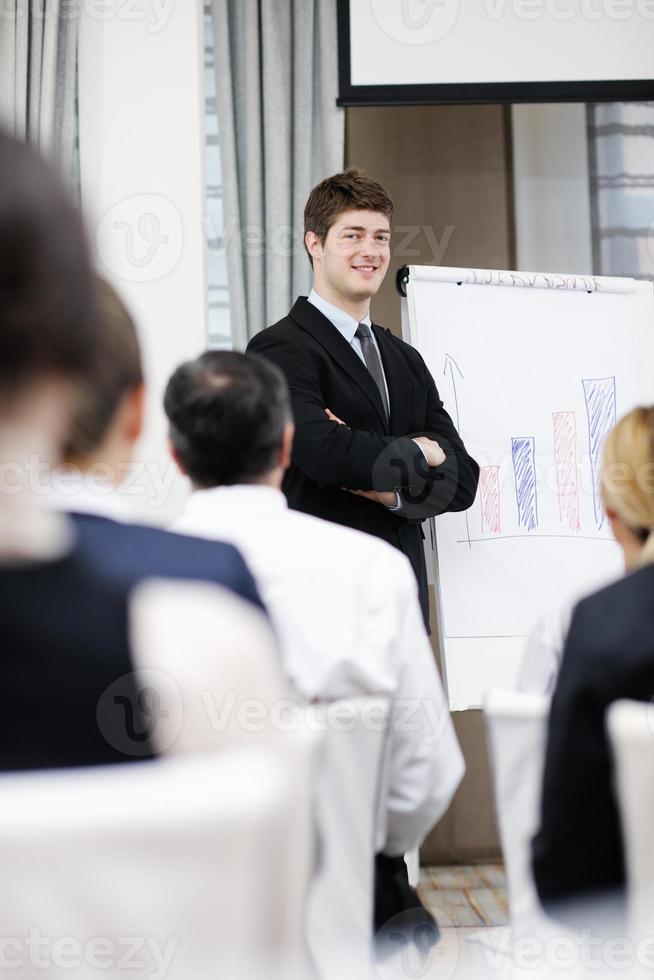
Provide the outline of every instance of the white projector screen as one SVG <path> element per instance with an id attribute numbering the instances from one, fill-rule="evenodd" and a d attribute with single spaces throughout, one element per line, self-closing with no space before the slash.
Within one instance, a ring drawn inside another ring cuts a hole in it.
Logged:
<path id="1" fill-rule="evenodd" d="M 654 99 L 654 0 L 416 0 L 339 0 L 340 104 L 412 104 L 446 102 L 512 102 Z"/>

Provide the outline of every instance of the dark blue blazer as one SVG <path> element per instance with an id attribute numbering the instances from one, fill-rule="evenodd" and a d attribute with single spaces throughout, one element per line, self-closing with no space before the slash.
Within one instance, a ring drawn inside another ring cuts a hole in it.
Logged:
<path id="1" fill-rule="evenodd" d="M 582 601 L 576 608 L 571 622 L 550 714 L 542 800 L 541 827 L 533 843 L 534 876 L 541 901 L 552 915 L 576 925 L 579 912 L 574 903 L 583 902 L 582 916 L 590 917 L 588 902 L 622 912 L 625 881 L 625 861 L 618 805 L 615 793 L 613 761 L 606 725 L 607 708 L 616 700 L 624 698 L 649 702 L 654 696 L 654 566 L 650 565 L 630 574 Z"/>
<path id="2" fill-rule="evenodd" d="M 0 565 L 0 677 L 0 770 L 35 769 L 115 763 L 152 756 L 146 720 L 141 713 L 132 674 L 133 670 L 128 638 L 128 610 L 129 588 L 101 576 L 79 547 L 55 561 Z"/>
<path id="3" fill-rule="evenodd" d="M 133 586 L 149 577 L 201 580 L 222 585 L 262 609 L 262 604 L 252 577 L 238 551 L 230 545 L 187 537 L 148 527 L 124 525 L 103 517 L 73 516 L 78 541 L 72 552 L 52 562 L 0 564 L 0 770 L 36 769 L 116 763 L 152 757 L 153 711 L 134 683 L 128 628 L 129 595 Z"/>
<path id="4" fill-rule="evenodd" d="M 433 379 L 419 352 L 384 328 L 373 325 L 389 391 L 390 419 L 386 417 L 378 388 L 365 365 L 337 329 L 304 297 L 298 299 L 287 317 L 253 337 L 246 349 L 272 360 L 285 375 L 289 388 L 295 425 L 292 464 L 285 475 L 283 489 L 292 508 L 375 535 L 402 551 L 411 563 L 417 579 L 422 610 L 427 628 L 429 623 L 429 597 L 421 523 L 425 518 L 470 507 L 476 495 L 479 467 L 469 455 L 451 419 L 444 408 Z M 346 492 L 345 488 L 399 492 L 405 508 L 401 515 L 365 498 Z M 422 434 L 438 441 L 447 456 L 444 465 L 430 469 L 413 438 Z M 326 407 L 347 424 L 340 426 L 326 419 Z"/>
<path id="5" fill-rule="evenodd" d="M 174 533 L 154 527 L 121 523 L 105 517 L 85 514 L 72 514 L 80 548 L 97 569 L 98 573 L 121 585 L 132 586 L 146 578 L 156 577 L 203 581 L 219 584 L 263 609 L 263 604 L 253 578 L 241 555 L 233 545 Z"/>

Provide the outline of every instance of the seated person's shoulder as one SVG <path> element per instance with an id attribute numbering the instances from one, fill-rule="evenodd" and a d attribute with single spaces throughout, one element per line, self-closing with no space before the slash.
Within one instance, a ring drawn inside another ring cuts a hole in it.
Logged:
<path id="1" fill-rule="evenodd" d="M 212 580 L 223 571 L 239 575 L 246 567 L 238 550 L 231 544 L 198 538 L 147 525 L 122 523 L 91 517 L 74 517 L 80 547 L 91 556 L 100 569 L 113 573 L 120 574 L 176 576 Z"/>
<path id="2" fill-rule="evenodd" d="M 307 540 L 311 540 L 314 547 L 342 569 L 344 574 L 360 579 L 365 578 L 378 583 L 379 587 L 404 594 L 404 589 L 413 590 L 417 588 L 414 574 L 409 561 L 403 553 L 382 539 L 359 530 L 296 511 L 289 511 L 299 530 Z"/>
<path id="3" fill-rule="evenodd" d="M 585 660 L 594 671 L 620 671 L 634 661 L 643 657 L 654 659 L 654 604 L 651 599 L 654 592 L 654 566 L 648 566 L 631 573 L 592 594 L 579 602 L 573 613 L 564 659 L 569 662 L 573 658 L 580 663 Z"/>

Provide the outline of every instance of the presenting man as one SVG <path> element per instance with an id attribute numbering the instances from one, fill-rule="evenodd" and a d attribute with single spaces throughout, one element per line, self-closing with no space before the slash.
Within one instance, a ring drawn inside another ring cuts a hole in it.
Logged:
<path id="1" fill-rule="evenodd" d="M 434 382 L 420 354 L 386 329 L 370 323 L 370 303 L 388 270 L 393 203 L 384 188 L 363 172 L 350 170 L 324 180 L 311 191 L 305 210 L 305 245 L 314 271 L 314 286 L 308 298 L 300 296 L 286 318 L 255 336 L 247 348 L 272 360 L 283 370 L 289 386 L 296 429 L 292 463 L 282 486 L 291 507 L 378 536 L 400 549 L 409 559 L 418 580 L 423 619 L 428 626 L 429 605 L 421 523 L 427 517 L 468 508 L 475 498 L 479 468 L 467 452 L 440 399 Z"/>

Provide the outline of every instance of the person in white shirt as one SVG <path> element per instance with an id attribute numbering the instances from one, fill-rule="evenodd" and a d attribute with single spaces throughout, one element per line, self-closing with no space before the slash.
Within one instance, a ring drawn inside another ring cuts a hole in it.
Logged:
<path id="1" fill-rule="evenodd" d="M 171 450 L 182 472 L 189 476 L 194 491 L 173 530 L 236 544 L 252 571 L 279 637 L 283 667 L 294 686 L 307 700 L 327 700 L 363 695 L 384 695 L 391 699 L 389 779 L 385 809 L 378 833 L 377 850 L 394 857 L 417 846 L 445 811 L 464 773 L 464 764 L 421 615 L 416 580 L 407 558 L 387 543 L 361 532 L 289 509 L 280 484 L 290 462 L 293 434 L 289 395 L 283 376 L 275 366 L 257 355 L 228 352 L 208 352 L 176 369 L 167 386 L 164 403 L 170 426 Z"/>

